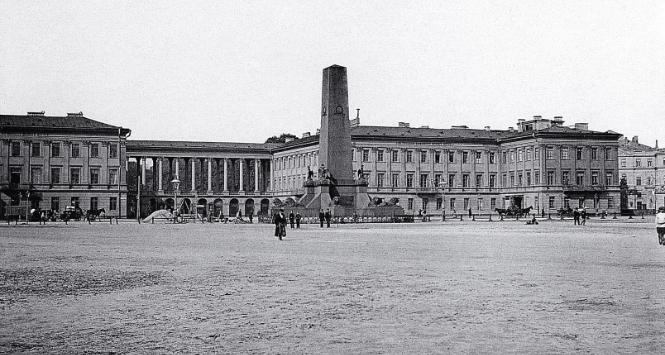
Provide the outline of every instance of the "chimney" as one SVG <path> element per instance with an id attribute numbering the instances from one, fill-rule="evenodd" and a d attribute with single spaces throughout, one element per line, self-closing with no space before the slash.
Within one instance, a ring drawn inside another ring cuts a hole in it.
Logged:
<path id="1" fill-rule="evenodd" d="M 511 126 L 512 127 L 508 127 L 508 131 L 510 132 L 514 132 L 514 128 Z"/>
<path id="2" fill-rule="evenodd" d="M 588 123 L 575 123 L 574 128 L 578 130 L 588 130 Z"/>
<path id="3" fill-rule="evenodd" d="M 538 120 L 542 119 L 542 116 L 540 115 L 534 115 L 533 118 L 534 120 Z"/>
<path id="4" fill-rule="evenodd" d="M 44 116 L 45 112 L 45 111 L 41 110 L 43 111 L 35 112 L 37 111 L 27 112 L 28 117 L 29 116 Z"/>
<path id="5" fill-rule="evenodd" d="M 638 136 L 633 136 L 631 142 L 635 143 L 639 143 Z"/>
<path id="6" fill-rule="evenodd" d="M 306 138 L 311 136 L 310 132 L 306 132 L 302 134 L 302 138 Z"/>
<path id="7" fill-rule="evenodd" d="M 655 143 L 655 149 L 659 149 L 658 144 L 658 140 L 656 140 Z"/>
<path id="8" fill-rule="evenodd" d="M 484 126 L 484 128 L 486 131 L 490 131 L 491 127 L 490 129 L 490 126 Z"/>
<path id="9" fill-rule="evenodd" d="M 410 123 L 406 122 L 398 122 L 398 127 L 407 128 L 411 127 L 410 126 Z"/>

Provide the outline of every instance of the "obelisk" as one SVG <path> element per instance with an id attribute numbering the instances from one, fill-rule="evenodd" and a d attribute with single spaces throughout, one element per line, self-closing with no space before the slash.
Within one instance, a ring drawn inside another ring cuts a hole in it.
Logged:
<path id="1" fill-rule="evenodd" d="M 353 182 L 352 159 L 352 151 L 350 130 L 348 96 L 347 73 L 346 68 L 338 65 L 333 65 L 323 70 L 321 124 L 319 142 L 319 162 L 325 166 L 338 184 L 348 184 Z"/>

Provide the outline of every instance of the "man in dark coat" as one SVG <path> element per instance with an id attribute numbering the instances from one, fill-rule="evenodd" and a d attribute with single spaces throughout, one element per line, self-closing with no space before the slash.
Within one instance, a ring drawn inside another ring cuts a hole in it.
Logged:
<path id="1" fill-rule="evenodd" d="M 580 223 L 580 213 L 578 209 L 575 209 L 573 212 L 574 225 L 579 225 Z"/>
<path id="2" fill-rule="evenodd" d="M 295 219 L 295 215 L 293 211 L 291 209 L 289 216 L 289 221 L 291 230 L 292 229 L 294 228 Z"/>
<path id="3" fill-rule="evenodd" d="M 323 224 L 325 219 L 325 215 L 323 209 L 321 209 L 319 213 L 320 228 L 323 228 Z"/>
<path id="4" fill-rule="evenodd" d="M 331 213 L 330 209 L 326 209 L 326 211 L 324 215 L 326 222 L 327 228 L 331 227 L 330 226 L 331 217 Z"/>
<path id="5" fill-rule="evenodd" d="M 295 216 L 296 228 L 299 229 L 300 227 L 301 218 L 302 218 L 301 214 L 298 212 L 296 212 Z"/>
<path id="6" fill-rule="evenodd" d="M 280 241 L 285 235 L 286 237 L 286 217 L 283 209 L 279 209 L 281 210 L 273 216 L 273 221 L 275 225 L 275 236 L 279 238 Z"/>

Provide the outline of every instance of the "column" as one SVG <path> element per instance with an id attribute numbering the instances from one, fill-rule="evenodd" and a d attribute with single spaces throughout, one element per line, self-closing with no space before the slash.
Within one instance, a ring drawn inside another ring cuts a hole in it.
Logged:
<path id="1" fill-rule="evenodd" d="M 268 190 L 272 192 L 273 190 L 274 192 L 274 161 L 276 160 L 272 159 L 270 161 L 269 167 L 270 179 L 268 185 Z"/>
<path id="2" fill-rule="evenodd" d="M 195 179 L 196 175 L 195 166 L 197 158 L 191 158 L 191 190 L 192 192 L 196 192 L 196 183 Z"/>
<path id="3" fill-rule="evenodd" d="M 179 157 L 175 157 L 177 158 L 174 158 L 175 162 L 175 179 L 179 180 L 179 162 L 180 158 Z M 179 188 L 175 191 L 180 191 L 180 186 L 177 187 Z"/>
<path id="4" fill-rule="evenodd" d="M 208 195 L 212 195 L 213 194 L 212 185 L 212 158 L 207 158 L 207 193 Z"/>
<path id="5" fill-rule="evenodd" d="M 259 192 L 259 159 L 254 159 L 255 167 L 254 171 L 255 171 L 254 183 L 255 187 L 254 191 L 257 193 Z"/>
<path id="6" fill-rule="evenodd" d="M 223 158 L 223 171 L 224 169 L 223 176 L 223 191 L 224 193 L 228 193 L 228 160 L 227 158 Z"/>
<path id="7" fill-rule="evenodd" d="M 141 166 L 141 184 L 144 185 L 146 184 L 146 168 L 147 158 L 145 157 L 139 157 L 139 163 Z"/>
<path id="8" fill-rule="evenodd" d="M 158 191 L 160 194 L 163 193 L 163 167 L 162 165 L 163 161 L 163 157 L 159 157 L 157 158 L 158 168 Z"/>
<path id="9" fill-rule="evenodd" d="M 243 171 L 244 159 L 242 158 L 237 160 L 239 160 L 239 192 L 244 192 L 244 185 L 243 187 L 244 182 Z"/>

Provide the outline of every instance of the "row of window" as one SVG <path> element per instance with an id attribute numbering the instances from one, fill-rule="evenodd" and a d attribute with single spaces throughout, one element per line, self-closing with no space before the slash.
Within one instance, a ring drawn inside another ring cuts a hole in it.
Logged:
<path id="1" fill-rule="evenodd" d="M 463 212 L 475 208 L 475 210 L 481 211 L 485 209 L 485 198 L 479 197 L 481 198 L 476 198 L 475 206 L 471 206 L 471 198 L 462 198 L 462 204 L 460 205 L 457 198 L 449 198 L 448 207 L 451 211 L 455 211 L 458 208 L 462 208 Z M 575 200 L 577 206 L 572 206 L 570 198 L 563 198 L 563 208 L 580 208 L 585 207 L 585 199 L 582 198 Z M 558 209 L 559 206 L 556 205 L 556 196 L 549 196 L 547 200 L 547 209 Z M 612 196 L 607 197 L 607 208 L 610 209 L 615 208 L 615 202 Z M 422 210 L 427 211 L 429 207 L 429 198 L 422 198 Z M 414 198 L 407 198 L 407 210 L 414 210 Z M 493 211 L 497 208 L 497 198 L 490 198 L 490 210 Z M 444 202 L 443 198 L 436 198 L 436 210 L 441 210 Z M 534 212 L 540 210 L 539 198 L 535 196 L 533 206 L 535 210 Z M 593 199 L 593 208 L 600 208 L 600 199 Z"/>
<path id="2" fill-rule="evenodd" d="M 10 156 L 17 157 L 22 156 L 22 142 L 18 141 L 12 141 L 10 144 Z M 43 157 L 42 149 L 44 148 L 41 142 L 31 142 L 30 147 L 31 157 Z M 50 157 L 61 157 L 61 142 L 52 142 L 50 145 Z M 70 158 L 77 158 L 81 156 L 81 143 L 73 142 L 71 146 Z M 100 143 L 89 143 L 89 156 L 93 158 L 99 157 L 100 151 Z M 109 144 L 108 155 L 109 158 L 118 158 L 118 148 L 117 144 Z"/>
<path id="3" fill-rule="evenodd" d="M 304 154 L 306 155 L 301 155 L 280 157 L 275 159 L 275 170 L 281 170 L 294 168 L 305 167 L 309 166 L 312 170 L 316 170 L 318 163 L 318 156 L 316 155 Z"/>
<path id="4" fill-rule="evenodd" d="M 51 197 L 50 204 L 50 209 L 54 211 L 62 211 L 64 206 L 61 205 L 60 197 L 54 196 L 56 197 Z M 117 210 L 118 206 L 118 199 L 115 195 L 109 198 L 108 210 L 113 211 Z M 99 205 L 99 197 L 90 197 L 90 202 L 89 209 L 98 209 Z M 79 207 L 80 203 L 79 197 L 71 197 L 69 206 Z M 18 206 L 20 203 L 20 198 L 16 197 L 11 198 L 10 205 L 14 206 Z"/>
<path id="5" fill-rule="evenodd" d="M 31 167 L 30 173 L 29 182 L 33 184 L 40 184 L 46 180 L 43 176 L 43 169 L 40 167 Z M 23 183 L 22 176 L 22 167 L 10 167 L 10 184 L 19 184 Z M 82 168 L 78 167 L 71 167 L 69 170 L 69 184 L 81 184 L 81 174 Z M 50 179 L 49 183 L 54 184 L 60 184 L 62 172 L 64 169 L 60 167 L 51 167 L 49 175 Z M 100 168 L 90 168 L 89 173 L 89 184 L 100 184 Z M 108 184 L 113 185 L 118 183 L 118 169 L 108 169 Z"/>
<path id="6" fill-rule="evenodd" d="M 475 163 L 482 163 L 483 154 L 479 151 L 475 151 L 471 152 L 467 151 L 461 151 L 461 157 L 462 163 L 469 163 L 472 157 Z M 406 163 L 414 162 L 414 150 L 406 150 L 403 158 Z M 458 155 L 455 151 L 449 151 L 447 155 L 447 163 L 454 163 L 460 159 L 455 157 Z M 384 150 L 380 149 L 376 151 L 376 162 L 384 162 L 386 158 L 384 154 Z M 422 163 L 428 163 L 428 151 L 419 151 L 419 161 Z M 370 162 L 370 149 L 362 149 L 362 162 Z M 390 158 L 391 162 L 399 162 L 399 150 L 392 150 L 390 153 Z M 434 163 L 442 163 L 442 151 L 434 151 Z M 488 160 L 489 164 L 496 164 L 496 152 L 488 152 Z"/>
<path id="7" fill-rule="evenodd" d="M 642 167 L 642 159 L 640 158 L 635 158 L 634 162 L 633 167 Z M 646 158 L 646 167 L 653 167 L 653 159 L 651 158 Z M 620 162 L 620 167 L 624 168 L 627 167 L 626 159 L 622 158 Z M 665 159 L 663 159 L 663 165 L 665 165 Z"/>

